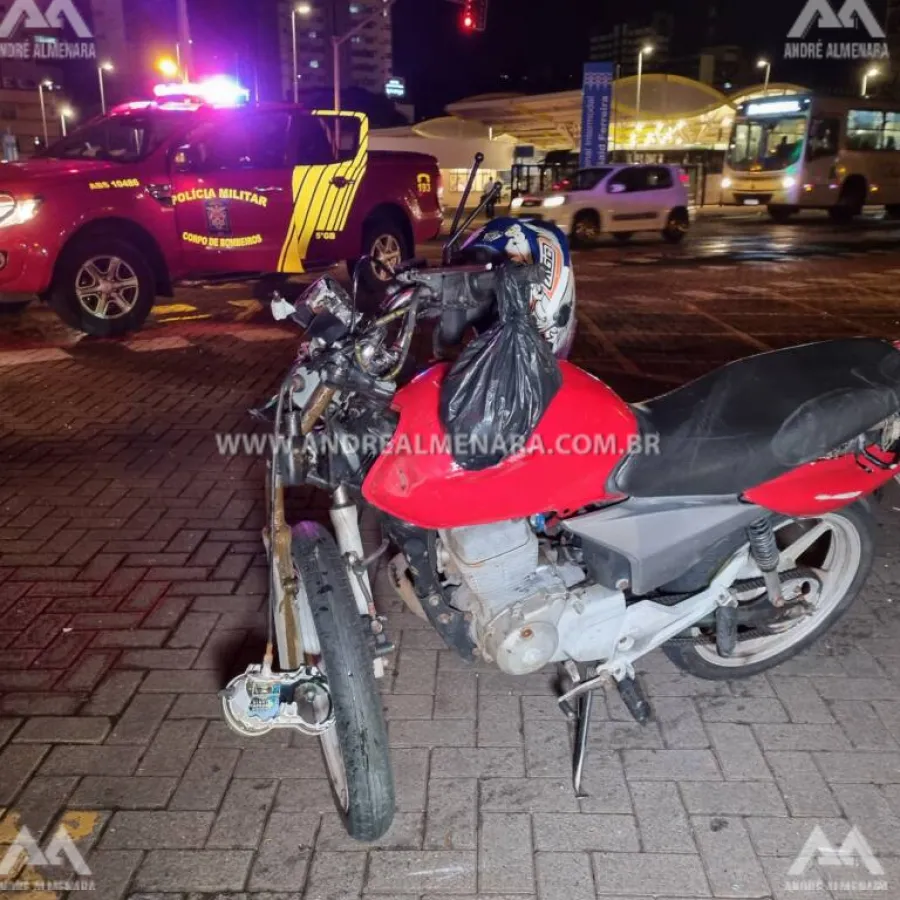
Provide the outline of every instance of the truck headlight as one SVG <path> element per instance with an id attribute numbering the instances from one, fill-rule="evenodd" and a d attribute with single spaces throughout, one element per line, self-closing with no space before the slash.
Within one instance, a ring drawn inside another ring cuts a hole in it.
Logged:
<path id="1" fill-rule="evenodd" d="M 544 200 L 542 205 L 547 208 L 559 207 L 565 204 L 567 198 L 563 195 L 549 196 Z"/>
<path id="2" fill-rule="evenodd" d="M 730 189 L 733 184 L 733 180 L 729 177 L 722 177 L 721 184 L 722 189 Z"/>
<path id="3" fill-rule="evenodd" d="M 36 214 L 42 202 L 42 198 L 36 197 L 17 200 L 10 194 L 6 193 L 0 193 L 0 227 L 22 224 L 31 220 Z"/>

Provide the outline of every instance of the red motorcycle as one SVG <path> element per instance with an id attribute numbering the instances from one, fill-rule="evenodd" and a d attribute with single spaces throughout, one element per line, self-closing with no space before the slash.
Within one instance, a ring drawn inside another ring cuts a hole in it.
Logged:
<path id="1" fill-rule="evenodd" d="M 386 833 L 394 813 L 393 779 L 377 678 L 393 646 L 373 598 L 368 569 L 393 545 L 390 573 L 398 593 L 462 658 L 492 663 L 508 674 L 525 675 L 557 663 L 563 676 L 560 709 L 575 725 L 573 780 L 579 795 L 593 689 L 614 683 L 633 716 L 642 724 L 652 715 L 634 668 L 641 657 L 659 647 L 684 671 L 709 680 L 755 675 L 790 658 L 822 636 L 855 601 L 872 567 L 874 526 L 868 499 L 896 475 L 900 458 L 900 351 L 888 341 L 857 339 L 815 343 L 740 360 L 658 399 L 636 406 L 623 402 L 607 385 L 566 361 L 558 362 L 559 387 L 524 446 L 487 468 L 462 465 L 441 421 L 442 396 L 452 364 L 440 363 L 396 390 L 417 321 L 456 312 L 503 277 L 536 282 L 539 270 L 486 265 L 399 273 L 390 312 L 374 321 L 359 318 L 347 293 L 325 276 L 295 304 L 276 300 L 275 316 L 290 316 L 307 331 L 307 340 L 274 401 L 275 441 L 269 477 L 271 583 L 268 649 L 263 663 L 233 680 L 222 694 L 226 720 L 244 736 L 285 727 L 320 736 L 337 803 L 352 837 L 371 841 Z M 286 524 L 283 488 L 299 483 L 330 491 L 333 534 L 315 523 Z M 362 501 L 380 512 L 385 541 L 366 557 L 357 518 Z"/>

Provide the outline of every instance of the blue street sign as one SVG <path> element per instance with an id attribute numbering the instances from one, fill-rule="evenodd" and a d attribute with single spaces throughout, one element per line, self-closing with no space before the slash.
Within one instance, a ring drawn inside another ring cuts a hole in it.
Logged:
<path id="1" fill-rule="evenodd" d="M 614 74 L 614 64 L 610 62 L 589 62 L 584 65 L 582 134 L 580 165 L 583 169 L 607 163 L 610 119 Z"/>

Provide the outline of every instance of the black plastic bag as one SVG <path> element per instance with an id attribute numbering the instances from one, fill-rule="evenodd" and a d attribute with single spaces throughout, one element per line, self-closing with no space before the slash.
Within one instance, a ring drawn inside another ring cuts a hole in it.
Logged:
<path id="1" fill-rule="evenodd" d="M 497 285 L 499 323 L 467 346 L 446 376 L 441 387 L 439 416 L 450 440 L 451 453 L 458 464 L 468 470 L 482 470 L 496 465 L 525 446 L 562 384 L 562 373 L 550 346 L 537 329 L 530 310 L 531 287 L 507 268 L 498 274 Z"/>

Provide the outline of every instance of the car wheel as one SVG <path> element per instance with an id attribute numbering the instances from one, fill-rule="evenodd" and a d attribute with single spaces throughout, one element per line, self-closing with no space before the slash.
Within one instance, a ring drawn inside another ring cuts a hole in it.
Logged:
<path id="1" fill-rule="evenodd" d="M 359 285 L 371 296 L 380 298 L 393 276 L 393 272 L 400 263 L 411 258 L 413 254 L 413 249 L 401 225 L 389 218 L 379 218 L 366 225 L 363 231 L 362 258 L 350 266 L 352 274 L 358 267 Z"/>
<path id="2" fill-rule="evenodd" d="M 574 220 L 572 230 L 572 241 L 577 245 L 583 247 L 589 247 L 596 243 L 600 234 L 600 222 L 597 213 L 591 210 L 585 210 L 578 213 Z"/>
<path id="3" fill-rule="evenodd" d="M 832 220 L 840 224 L 846 224 L 862 213 L 865 204 L 867 189 L 864 182 L 851 179 L 843 186 L 837 205 L 829 209 L 829 215 Z"/>
<path id="4" fill-rule="evenodd" d="M 152 309 L 156 292 L 156 280 L 150 264 L 144 255 L 131 243 L 117 238 L 97 236 L 79 242 L 64 251 L 47 297 L 49 304 L 66 324 L 87 334 L 98 337 L 114 337 L 140 329 Z"/>
<path id="5" fill-rule="evenodd" d="M 614 232 L 613 235 L 616 241 L 623 244 L 627 243 L 631 240 L 634 235 L 634 232 Z"/>
<path id="6" fill-rule="evenodd" d="M 775 223 L 783 224 L 788 222 L 792 217 L 796 211 L 793 207 L 770 205 L 766 208 L 769 215 Z"/>
<path id="7" fill-rule="evenodd" d="M 668 242 L 674 244 L 682 242 L 687 234 L 689 227 L 689 218 L 687 212 L 681 208 L 671 211 L 665 227 L 662 233 L 663 238 Z"/>

